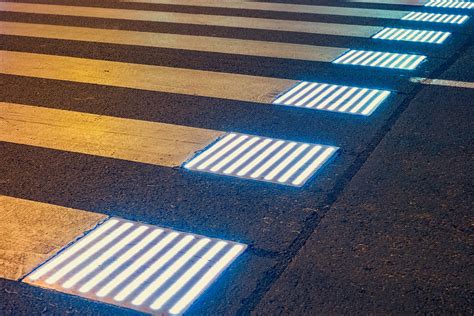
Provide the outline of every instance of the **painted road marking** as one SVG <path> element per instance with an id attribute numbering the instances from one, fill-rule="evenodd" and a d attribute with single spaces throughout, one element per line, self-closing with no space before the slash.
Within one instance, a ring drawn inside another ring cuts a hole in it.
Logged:
<path id="1" fill-rule="evenodd" d="M 449 80 L 439 79 L 434 79 L 424 78 L 412 77 L 414 78 L 410 78 L 410 81 L 427 85 L 431 85 L 442 86 L 459 88 L 474 89 L 474 82 L 466 82 Z"/>
<path id="2" fill-rule="evenodd" d="M 311 82 L 301 82 L 277 98 L 273 103 L 276 104 L 337 112 L 344 113 L 364 115 L 369 115 L 390 95 L 389 91 L 353 87 Z"/>
<path id="3" fill-rule="evenodd" d="M 223 175 L 301 187 L 305 184 L 338 149 L 337 147 L 304 143 L 233 133 L 229 133 L 201 152 L 184 165 L 186 169 Z"/>
<path id="4" fill-rule="evenodd" d="M 128 119 L 40 107 L 0 102 L 0 141 L 99 156 L 169 167 L 175 167 L 179 166 L 201 148 L 211 143 L 225 132 L 169 124 Z"/>
<path id="5" fill-rule="evenodd" d="M 413 21 L 431 22 L 436 23 L 461 24 L 463 24 L 470 17 L 466 15 L 446 14 L 429 13 L 417 12 L 411 12 L 403 17 L 402 20 Z"/>
<path id="6" fill-rule="evenodd" d="M 295 85 L 299 81 L 293 80 L 206 71 L 128 63 L 29 53 L 6 51 L 0 51 L 0 73 L 24 76 L 85 83 L 171 93 L 262 103 L 271 103 L 279 92 Z"/>
<path id="7" fill-rule="evenodd" d="M 315 5 L 307 5 L 283 3 L 275 3 L 248 1 L 206 1 L 184 0 L 125 0 L 124 2 L 153 3 L 156 4 L 183 5 L 206 7 L 212 7 L 238 9 L 281 12 L 302 13 L 328 15 L 363 17 L 394 19 L 400 19 L 407 11 L 368 9 L 362 8 L 354 8 L 327 6 Z"/>
<path id="8" fill-rule="evenodd" d="M 432 43 L 441 44 L 452 34 L 449 32 L 434 31 L 424 30 L 404 29 L 394 28 L 385 28 L 381 31 L 372 37 L 375 39 L 391 40 L 400 41 L 406 41 L 428 43 Z"/>
<path id="9" fill-rule="evenodd" d="M 0 195 L 0 229 L 1 233 L 0 244 L 0 277 L 14 280 L 18 280 L 38 265 L 85 232 L 91 229 L 106 217 L 105 215 L 22 199 Z"/>
<path id="10" fill-rule="evenodd" d="M 351 50 L 332 62 L 338 64 L 378 67 L 395 69 L 412 70 L 416 68 L 420 63 L 426 59 L 426 56 L 409 54 L 404 54 L 380 52 L 356 50 Z"/>
<path id="11" fill-rule="evenodd" d="M 195 14 L 169 12 L 117 9 L 108 8 L 73 6 L 22 3 L 4 2 L 0 2 L 0 11 L 39 14 L 114 19 L 157 22 L 181 24 L 203 25 L 240 28 L 249 29 L 256 29 L 306 33 L 361 37 L 369 37 L 381 30 L 381 27 L 358 25 L 327 23 L 270 19 L 230 16 Z M 404 16 L 405 12 L 398 17 Z"/>
<path id="12" fill-rule="evenodd" d="M 232 54 L 268 57 L 315 61 L 329 62 L 347 50 L 343 48 L 328 47 L 271 42 L 213 37 L 181 35 L 158 33 L 100 29 L 25 23 L 5 22 L 0 22 L 0 34 L 9 35 L 34 37 L 93 42 L 118 44 L 123 45 L 136 45 L 148 47 L 155 47 Z"/>
<path id="13" fill-rule="evenodd" d="M 445 1 L 435 0 L 433 1 L 429 1 L 424 5 L 427 7 L 436 7 L 447 8 L 466 9 L 473 9 L 474 7 L 474 3 L 469 2 L 455 1 Z"/>
<path id="14" fill-rule="evenodd" d="M 25 278 L 24 282 L 34 285 L 130 308 L 144 312 L 163 312 L 173 314 L 182 314 L 197 298 L 247 247 L 243 244 L 186 233 L 111 217 L 92 231 L 41 265 Z"/>

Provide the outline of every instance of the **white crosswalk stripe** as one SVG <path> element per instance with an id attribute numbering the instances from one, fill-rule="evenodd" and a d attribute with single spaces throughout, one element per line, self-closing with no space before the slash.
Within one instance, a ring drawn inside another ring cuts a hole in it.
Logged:
<path id="1" fill-rule="evenodd" d="M 18 52 L 0 51 L 2 58 L 0 62 L 0 73 L 14 75 L 68 81 L 161 92 L 253 102 L 271 103 L 276 95 L 281 91 L 296 84 L 296 80 L 254 76 L 169 67 L 127 63 L 39 54 Z M 131 72 L 135 76 L 129 76 Z"/>
<path id="2" fill-rule="evenodd" d="M 33 106 L 8 103 L 1 102 L 0 107 L 3 116 L 0 122 L 0 141 L 8 142 L 53 149 L 138 162 L 169 167 L 175 167 L 179 166 L 197 151 L 206 146 L 223 134 L 223 132 L 168 124 L 120 118 Z"/>
<path id="3" fill-rule="evenodd" d="M 149 3 L 157 4 L 178 5 L 187 5 L 205 7 L 240 9 L 260 11 L 302 13 L 306 13 L 342 16 L 379 18 L 384 19 L 395 19 L 400 18 L 407 12 L 398 10 L 383 10 L 359 8 L 350 8 L 334 6 L 312 5 L 281 3 L 275 3 L 259 1 L 244 1 L 240 0 L 236 1 L 222 1 L 208 0 L 204 1 L 184 0 L 120 0 L 124 2 Z"/>
<path id="4" fill-rule="evenodd" d="M 458 24 L 462 24 L 468 20 L 470 16 L 464 15 L 451 14 L 431 13 L 415 12 L 411 12 L 403 17 L 402 16 L 402 20 L 428 22 L 437 23 Z"/>
<path id="5" fill-rule="evenodd" d="M 441 44 L 452 34 L 449 32 L 436 31 L 420 30 L 409 29 L 389 28 L 384 28 L 382 31 L 373 36 L 373 38 L 378 39 L 400 41 L 408 41 L 415 42 L 432 43 Z"/>
<path id="6" fill-rule="evenodd" d="M 334 63 L 348 65 L 357 65 L 366 66 L 387 68 L 409 70 L 413 70 L 422 62 L 427 58 L 425 56 L 410 54 L 387 53 L 370 51 L 351 50 L 332 62 Z"/>
<path id="7" fill-rule="evenodd" d="M 184 24 L 252 29 L 292 32 L 298 32 L 314 34 L 343 35 L 361 37 L 369 37 L 381 29 L 380 27 L 357 25 L 284 20 L 256 18 L 233 16 L 228 16 L 197 14 L 193 14 L 174 12 L 167 12 L 136 10 L 132 10 L 92 7 L 79 7 L 71 6 L 5 2 L 0 2 L 0 11 L 9 12 L 52 15 L 124 20 Z M 403 16 L 403 14 L 398 14 L 397 17 Z"/>
<path id="8" fill-rule="evenodd" d="M 100 29 L 77 27 L 72 27 L 38 24 L 0 22 L 0 34 L 55 39 L 126 45 L 136 45 L 146 47 L 177 49 L 196 51 L 221 53 L 254 56 L 281 58 L 314 61 L 328 62 L 348 49 L 342 48 L 272 42 L 200 36 L 194 36 L 173 34 Z"/>
<path id="9" fill-rule="evenodd" d="M 316 83 L 302 82 L 280 96 L 273 102 L 276 104 L 300 107 L 355 114 L 370 115 L 383 100 L 389 96 L 390 92 L 372 89 L 360 88 Z"/>
<path id="10" fill-rule="evenodd" d="M 301 186 L 337 151 L 336 147 L 302 143 L 292 142 L 282 140 L 263 138 L 255 136 L 230 133 L 202 152 L 185 164 L 185 168 L 192 170 L 202 171 L 264 181 L 272 182 L 296 186 Z"/>
<path id="11" fill-rule="evenodd" d="M 445 8 L 466 9 L 473 9 L 474 7 L 474 3 L 470 2 L 456 1 L 448 0 L 450 1 L 442 0 L 432 0 L 434 1 L 429 1 L 424 5 L 427 7 L 436 7 Z"/>
<path id="12" fill-rule="evenodd" d="M 115 303 L 123 306 L 147 304 L 140 309 L 147 312 L 156 311 L 169 312 L 180 315 L 208 285 L 237 257 L 244 251 L 246 245 L 184 233 L 115 218 L 111 218 L 77 241 L 28 275 L 25 282 L 47 288 L 60 289 L 85 297 L 102 299 L 111 294 Z"/>

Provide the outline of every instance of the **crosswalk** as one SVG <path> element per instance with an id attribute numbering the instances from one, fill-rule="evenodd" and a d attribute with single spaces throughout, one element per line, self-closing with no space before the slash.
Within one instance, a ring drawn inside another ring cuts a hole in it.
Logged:
<path id="1" fill-rule="evenodd" d="M 18 90 L 4 92 L 0 101 L 0 143 L 5 150 L 5 166 L 12 163 L 11 155 L 18 155 L 25 169 L 27 160 L 42 150 L 45 154 L 42 166 L 47 173 L 72 172 L 80 176 L 93 166 L 81 165 L 75 161 L 101 161 L 104 165 L 120 163 L 121 171 L 110 171 L 111 181 L 134 181 L 127 171 L 147 170 L 161 186 L 156 190 L 146 189 L 154 201 L 165 200 L 169 208 L 146 215 L 85 208 L 106 199 L 119 201 L 122 197 L 115 195 L 92 197 L 89 204 L 79 202 L 90 197 L 46 197 L 42 196 L 43 179 L 35 178 L 31 190 L 21 186 L 5 188 L 0 193 L 0 229 L 7 232 L 0 242 L 0 277 L 23 281 L 28 284 L 148 313 L 182 314 L 195 306 L 204 292 L 227 269 L 242 269 L 240 257 L 247 253 L 248 246 L 278 253 L 293 239 L 278 240 L 287 224 L 304 226 L 304 216 L 295 214 L 306 202 L 307 194 L 319 201 L 350 166 L 359 151 L 366 145 L 358 134 L 369 127 L 374 135 L 393 109 L 394 95 L 403 98 L 405 92 L 380 80 L 359 78 L 371 72 L 387 77 L 396 76 L 410 84 L 416 84 L 410 79 L 432 62 L 429 49 L 420 54 L 397 48 L 398 41 L 414 48 L 420 43 L 445 48 L 471 20 L 471 3 L 462 1 L 352 0 L 321 4 L 300 4 L 238 0 L 126 0 L 88 4 L 54 4 L 42 0 L 29 2 L 0 2 L 0 37 L 9 42 L 15 41 L 20 49 L 0 48 L 0 76 L 18 84 Z M 23 91 L 22 81 L 47 87 L 66 86 L 72 89 L 52 98 Z M 125 49 L 160 59 L 157 64 L 146 63 L 121 53 Z M 199 224 L 177 225 L 191 204 L 195 209 L 187 211 L 193 216 L 205 218 Z M 304 118 L 315 126 L 301 126 L 300 133 L 285 133 L 287 125 Z M 110 111 L 111 105 L 86 92 L 92 89 L 113 96 L 110 100 L 118 110 Z M 308 68 L 302 77 L 281 75 L 280 71 L 296 66 Z M 204 66 L 194 66 L 192 61 L 178 65 L 167 65 L 167 59 L 183 60 L 191 55 Z M 217 66 L 236 60 L 247 61 L 245 66 L 222 71 Z M 340 144 L 333 133 L 339 128 L 350 129 L 347 142 Z M 323 70 L 328 69 L 354 81 L 348 86 Z M 63 51 L 61 45 L 85 46 L 81 54 Z M 111 57 L 95 56 L 94 45 L 103 45 Z M 209 117 L 226 117 L 233 127 L 206 119 L 206 110 Z M 267 67 L 264 75 L 255 75 L 247 67 Z M 275 234 L 276 246 L 267 247 L 264 237 Z M 253 123 L 241 120 L 245 111 L 253 111 Z M 222 212 L 214 221 L 203 209 Z M 80 107 L 89 102 L 98 106 L 93 112 Z M 313 40 L 323 38 L 332 45 L 315 45 Z M 223 293 L 217 300 L 235 299 L 233 294 Z M 275 221 L 270 214 L 272 206 L 280 213 Z M 382 5 L 376 8 L 360 6 L 361 2 Z M 57 187 L 58 195 L 75 190 Z M 30 176 L 28 170 L 20 170 L 19 178 Z M 383 8 L 385 4 L 400 5 L 401 9 Z M 260 134 L 259 126 L 270 126 Z M 202 201 L 191 201 L 202 194 Z M 72 95 L 84 95 L 83 100 Z"/>

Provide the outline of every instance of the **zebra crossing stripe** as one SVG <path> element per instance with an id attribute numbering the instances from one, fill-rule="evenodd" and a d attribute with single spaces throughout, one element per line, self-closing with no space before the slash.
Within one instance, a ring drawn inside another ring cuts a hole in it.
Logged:
<path id="1" fill-rule="evenodd" d="M 400 41 L 406 41 L 428 43 L 442 44 L 451 34 L 450 32 L 435 31 L 421 30 L 405 29 L 393 28 L 388 27 L 373 36 L 374 39 L 378 39 Z"/>
<path id="2" fill-rule="evenodd" d="M 126 20 L 181 24 L 185 24 L 254 29 L 317 34 L 363 37 L 367 38 L 381 30 L 381 27 L 375 26 L 342 24 L 302 21 L 269 19 L 245 17 L 181 13 L 177 12 L 167 12 L 136 10 L 75 6 L 23 3 L 5 2 L 0 2 L 0 11 L 11 12 L 65 16 Z"/>
<path id="3" fill-rule="evenodd" d="M 93 84 L 179 94 L 270 104 L 278 93 L 295 85 L 298 81 L 285 79 L 198 70 L 160 66 L 127 63 L 40 54 L 6 51 L 0 51 L 1 56 L 0 63 L 0 73 L 14 75 Z"/>
<path id="4" fill-rule="evenodd" d="M 329 15 L 344 16 L 363 17 L 391 19 L 397 19 L 404 15 L 407 11 L 369 9 L 363 8 L 352 8 L 332 6 L 295 4 L 291 3 L 272 3 L 260 1 L 244 1 L 240 0 L 236 1 L 206 1 L 184 0 L 120 0 L 123 2 L 148 3 L 174 5 L 184 5 L 206 7 L 210 7 L 236 9 L 255 10 L 298 13 Z"/>
<path id="5" fill-rule="evenodd" d="M 184 168 L 195 171 L 205 172 L 242 178 L 300 187 L 304 185 L 338 149 L 337 147 L 288 141 L 257 136 L 234 133 L 229 133 L 201 152 L 184 164 Z"/>
<path id="6" fill-rule="evenodd" d="M 126 45 L 137 45 L 147 47 L 152 47 L 231 54 L 303 60 L 325 62 L 329 62 L 348 49 L 342 48 L 306 45 L 248 40 L 216 37 L 183 35 L 159 33 L 116 30 L 97 29 L 91 28 L 22 23 L 8 22 L 0 22 L 0 34 L 9 35 L 57 39 Z"/>
<path id="7" fill-rule="evenodd" d="M 437 23 L 458 24 L 462 24 L 469 19 L 469 16 L 465 15 L 448 14 L 434 13 L 411 12 L 401 18 L 403 19 L 401 20 L 414 21 L 430 22 Z"/>
<path id="8" fill-rule="evenodd" d="M 474 7 L 474 3 L 470 2 L 459 1 L 455 1 L 449 0 L 451 1 L 441 0 L 436 0 L 432 1 L 428 1 L 425 5 L 427 7 L 436 7 L 445 8 L 466 9 L 473 9 Z"/>
<path id="9" fill-rule="evenodd" d="M 415 69 L 418 65 L 426 59 L 426 56 L 409 54 L 390 53 L 358 50 L 351 50 L 346 53 L 332 62 L 336 64 L 355 65 L 388 68 L 394 69 L 411 70 Z"/>
<path id="10" fill-rule="evenodd" d="M 2 237 L 2 251 L 0 251 L 0 261 L 2 265 L 0 272 L 0 277 L 13 280 L 18 280 L 28 273 L 38 265 L 85 232 L 93 228 L 100 222 L 106 219 L 105 215 L 88 212 L 81 210 L 2 195 L 0 195 L 0 229 Z"/>
<path id="11" fill-rule="evenodd" d="M 83 237 L 61 251 L 29 274 L 23 281 L 30 284 L 81 296 L 95 300 L 107 302 L 145 312 L 165 312 L 173 314 L 181 314 L 225 269 L 233 261 L 245 250 L 246 245 L 172 230 L 116 218 L 110 218 Z"/>
<path id="12" fill-rule="evenodd" d="M 0 111 L 2 115 L 0 122 L 0 141 L 78 153 L 98 156 L 169 167 L 175 167 L 179 166 L 197 151 L 211 143 L 217 138 L 222 136 L 225 132 L 169 124 L 121 118 L 40 107 L 0 102 Z"/>
<path id="13" fill-rule="evenodd" d="M 336 85 L 319 83 L 302 82 L 281 95 L 273 102 L 274 104 L 307 108 L 337 112 L 344 113 L 364 115 L 369 115 L 390 95 L 389 91 L 353 87 Z"/>

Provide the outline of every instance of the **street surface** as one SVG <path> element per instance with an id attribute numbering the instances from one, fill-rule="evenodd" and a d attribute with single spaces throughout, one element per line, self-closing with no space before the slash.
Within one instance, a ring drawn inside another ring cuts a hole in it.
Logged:
<path id="1" fill-rule="evenodd" d="M 469 2 L 434 2 L 418 0 L 277 1 L 213 0 L 25 0 L 0 3 L 0 315 L 70 314 L 83 315 L 135 314 L 161 312 L 207 315 L 421 314 L 473 314 L 472 221 L 474 88 L 473 5 Z M 148 262 L 143 259 L 161 239 L 174 234 L 195 240 L 172 253 L 181 244 L 172 242 Z M 112 234 L 91 239 L 114 222 L 121 226 Z M 114 295 L 101 297 L 99 289 Z M 139 227 L 129 235 L 126 227 Z"/>

